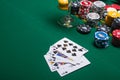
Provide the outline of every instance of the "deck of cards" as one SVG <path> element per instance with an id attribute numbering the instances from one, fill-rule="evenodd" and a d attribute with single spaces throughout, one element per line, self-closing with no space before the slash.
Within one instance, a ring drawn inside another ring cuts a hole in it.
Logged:
<path id="1" fill-rule="evenodd" d="M 58 72 L 60 76 L 64 76 L 83 67 L 88 65 L 89 63 L 90 65 L 90 61 L 84 56 L 83 55 L 88 52 L 88 50 L 72 41 L 67 38 L 64 38 L 60 40 L 51 46 L 50 46 L 49 50 L 44 56 L 45 59 L 51 71 L 52 72 L 56 71 Z"/>

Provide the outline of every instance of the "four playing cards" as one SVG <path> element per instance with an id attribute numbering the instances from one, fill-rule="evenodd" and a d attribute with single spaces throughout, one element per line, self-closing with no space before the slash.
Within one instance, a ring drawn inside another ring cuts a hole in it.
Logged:
<path id="1" fill-rule="evenodd" d="M 64 76 L 83 67 L 88 65 L 89 63 L 90 65 L 90 61 L 83 55 L 89 51 L 85 48 L 79 45 L 67 38 L 64 38 L 60 40 L 51 46 L 50 46 L 49 50 L 44 56 L 45 59 L 51 71 L 52 72 L 56 71 L 58 72 L 60 76 Z"/>

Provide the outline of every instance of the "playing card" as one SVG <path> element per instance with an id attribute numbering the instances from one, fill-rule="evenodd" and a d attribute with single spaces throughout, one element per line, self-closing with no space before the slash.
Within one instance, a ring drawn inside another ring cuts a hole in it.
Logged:
<path id="1" fill-rule="evenodd" d="M 66 58 L 67 56 L 64 55 L 64 54 L 57 52 L 54 53 L 55 49 L 51 46 L 49 50 L 45 56 L 44 54 L 44 57 L 52 73 L 53 72 L 57 70 L 55 69 L 59 69 L 59 66 L 66 64 L 74 64 L 74 62 L 70 62 L 72 61 Z M 54 50 L 53 51 L 53 49 L 54 49 Z"/>
<path id="2" fill-rule="evenodd" d="M 59 76 L 64 76 L 72 72 L 85 66 L 91 63 L 82 55 L 88 52 L 88 50 L 74 42 L 66 38 L 64 38 L 60 40 L 51 46 L 50 47 L 48 51 L 44 57 L 51 71 L 53 72 L 57 70 L 57 72 L 61 75 Z"/>
<path id="3" fill-rule="evenodd" d="M 44 55 L 44 57 L 51 71 L 52 72 L 56 71 L 57 68 L 57 66 L 54 65 L 55 63 L 53 60 L 49 55 Z M 53 66 L 54 65 L 54 66 Z"/>
<path id="4" fill-rule="evenodd" d="M 73 59 L 65 54 L 66 53 L 61 53 L 60 50 L 59 52 L 55 46 L 51 46 L 48 52 L 48 53 L 51 57 L 55 57 L 55 61 L 58 62 L 62 61 L 67 62 L 73 62 Z"/>
<path id="5" fill-rule="evenodd" d="M 64 76 L 68 74 L 81 68 L 88 65 L 89 64 L 91 63 L 83 56 L 82 57 L 79 61 L 79 64 L 71 65 L 73 64 L 68 64 L 61 66 L 58 70 L 57 68 L 57 72 L 58 72 L 60 76 Z"/>
<path id="6" fill-rule="evenodd" d="M 81 58 L 81 56 L 87 52 L 88 52 L 88 50 L 74 42 L 66 38 L 64 38 L 60 40 L 53 45 L 55 48 L 56 46 L 56 50 L 60 52 L 65 54 L 65 55 L 69 57 L 73 60 L 76 61 Z"/>

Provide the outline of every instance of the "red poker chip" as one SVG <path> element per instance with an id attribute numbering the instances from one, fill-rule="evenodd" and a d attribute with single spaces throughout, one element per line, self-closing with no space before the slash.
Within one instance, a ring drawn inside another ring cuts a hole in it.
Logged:
<path id="1" fill-rule="evenodd" d="M 106 5 L 104 8 L 106 9 L 113 6 L 109 5 Z"/>
<path id="2" fill-rule="evenodd" d="M 116 4 L 114 4 L 110 5 L 118 10 L 120 10 L 120 6 Z"/>
<path id="3" fill-rule="evenodd" d="M 80 5 L 85 7 L 89 7 L 93 4 L 92 3 L 91 1 L 82 1 L 81 0 Z"/>
<path id="4" fill-rule="evenodd" d="M 113 30 L 112 34 L 114 38 L 119 39 L 120 41 L 120 29 L 116 29 L 114 30 Z"/>

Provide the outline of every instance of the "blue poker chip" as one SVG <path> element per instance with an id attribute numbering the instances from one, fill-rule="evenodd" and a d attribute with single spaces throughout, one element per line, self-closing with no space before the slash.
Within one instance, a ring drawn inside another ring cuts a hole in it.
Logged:
<path id="1" fill-rule="evenodd" d="M 95 39 L 100 40 L 108 40 L 109 38 L 108 34 L 106 32 L 102 31 L 98 31 L 96 32 L 95 33 Z"/>

